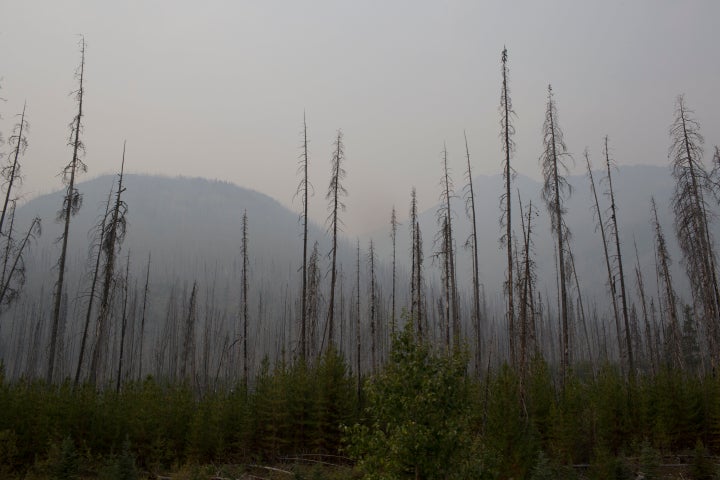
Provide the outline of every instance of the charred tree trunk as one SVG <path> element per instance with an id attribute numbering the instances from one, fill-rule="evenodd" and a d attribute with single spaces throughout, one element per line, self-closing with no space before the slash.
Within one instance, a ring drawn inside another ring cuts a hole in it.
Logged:
<path id="1" fill-rule="evenodd" d="M 473 183 L 468 142 L 464 131 L 464 136 L 466 151 L 467 169 L 466 173 L 467 181 L 467 191 L 466 212 L 469 211 L 469 215 L 472 225 L 472 232 L 471 236 L 466 243 L 470 245 L 472 254 L 473 292 L 473 323 L 476 335 L 476 370 L 480 373 L 481 365 L 481 352 L 482 334 L 480 322 L 481 317 L 480 302 L 479 274 L 477 224 Z"/>
<path id="2" fill-rule="evenodd" d="M 62 209 L 58 216 L 64 223 L 64 229 L 61 237 L 61 252 L 58 264 L 58 277 L 55 287 L 47 372 L 46 379 L 47 383 L 52 383 L 54 376 L 58 330 L 59 324 L 67 256 L 67 250 L 70 219 L 80 209 L 82 202 L 82 196 L 75 187 L 76 175 L 87 170 L 86 166 L 80 158 L 84 149 L 80 136 L 82 129 L 84 90 L 85 40 L 81 37 L 80 45 L 81 55 L 81 61 L 77 75 L 79 79 L 79 88 L 75 93 L 75 97 L 78 103 L 78 112 L 71 124 L 70 144 L 73 150 L 72 161 L 63 169 L 63 181 L 67 186 Z"/>
<path id="3" fill-rule="evenodd" d="M 149 252 L 148 257 L 145 284 L 143 294 L 143 300 L 141 318 L 139 341 L 139 357 L 138 380 L 142 380 L 143 364 L 143 357 L 144 337 L 146 316 L 146 312 L 148 301 L 149 287 L 149 283 L 151 260 L 151 255 Z"/>
<path id="4" fill-rule="evenodd" d="M 345 209 L 345 206 L 341 199 L 341 196 L 346 196 L 347 192 L 342 183 L 346 173 L 342 164 L 345 157 L 342 139 L 342 131 L 338 130 L 334 145 L 335 149 L 331 164 L 331 181 L 326 195 L 326 199 L 330 200 L 330 214 L 328 218 L 332 234 L 331 267 L 331 276 L 330 295 L 328 309 L 328 344 L 329 348 L 334 347 L 334 326 L 335 319 L 334 313 L 335 293 L 337 278 L 337 243 L 340 226 L 339 212 Z"/>
<path id="5" fill-rule="evenodd" d="M 16 183 L 22 182 L 22 176 L 20 172 L 20 166 L 19 159 L 20 155 L 24 154 L 28 144 L 26 135 L 29 123 L 25 120 L 26 104 L 24 104 L 20 121 L 14 128 L 14 133 L 10 138 L 10 145 L 14 145 L 11 153 L 13 160 L 11 164 L 2 169 L 1 173 L 6 182 L 6 192 L 2 212 L 0 215 L 0 237 L 3 233 L 4 222 L 11 200 L 12 190 Z"/>
<path id="6" fill-rule="evenodd" d="M 100 264 L 103 252 L 105 229 L 106 223 L 110 209 L 113 188 L 111 187 L 107 200 L 104 214 L 98 227 L 99 230 L 98 235 L 97 253 L 96 258 L 88 301 L 88 303 L 81 341 L 79 356 L 75 374 L 74 385 L 78 386 L 84 358 L 88 333 L 92 313 L 92 309 L 95 298 L 95 292 L 99 276 Z"/>
<path id="7" fill-rule="evenodd" d="M 566 179 L 560 175 L 560 168 L 567 170 L 561 158 L 567 154 L 562 132 L 558 126 L 557 113 L 551 86 L 548 86 L 548 102 L 543 130 L 544 138 L 544 152 L 541 158 L 544 181 L 542 195 L 552 220 L 552 230 L 555 235 L 557 243 L 561 331 L 561 380 L 564 388 L 570 356 L 568 310 L 567 298 L 565 254 L 566 244 L 569 233 L 564 224 L 563 217 L 565 210 L 563 203 L 563 196 L 571 191 Z"/>
<path id="8" fill-rule="evenodd" d="M 511 124 L 510 118 L 514 113 L 509 93 L 508 78 L 509 70 L 507 64 L 507 49 L 504 47 L 501 58 L 502 64 L 502 86 L 500 110 L 501 114 L 501 135 L 504 155 L 503 170 L 503 178 L 505 182 L 505 190 L 501 198 L 501 224 L 506 228 L 501 240 L 505 245 L 507 254 L 507 276 L 505 284 L 505 290 L 507 294 L 507 318 L 511 363 L 514 367 L 517 360 L 515 340 L 516 335 L 515 328 L 513 265 L 511 208 L 511 181 L 514 174 L 510 162 L 514 147 L 514 143 L 511 137 L 514 133 L 514 128 Z"/>
<path id="9" fill-rule="evenodd" d="M 96 327 L 95 343 L 92 354 L 90 368 L 90 382 L 94 384 L 97 380 L 102 361 L 104 342 L 107 331 L 111 305 L 110 296 L 115 280 L 115 260 L 119 250 L 119 246 L 125 237 L 126 227 L 126 218 L 127 206 L 122 199 L 122 194 L 124 193 L 123 180 L 125 157 L 125 145 L 124 143 L 121 167 L 115 201 L 110 221 L 105 224 L 104 242 L 101 247 L 104 253 L 105 259 L 103 274 L 104 275 L 100 309 Z"/>
<path id="10" fill-rule="evenodd" d="M 121 321 L 121 328 L 119 358 L 116 382 L 116 393 L 119 393 L 121 384 L 123 367 L 124 353 L 124 347 L 127 328 L 127 309 L 128 303 L 129 281 L 130 255 L 128 251 L 125 276 L 123 284 L 123 303 Z"/>
<path id="11" fill-rule="evenodd" d="M 611 232 L 615 239 L 616 257 L 620 282 L 620 289 L 622 304 L 622 309 L 625 331 L 625 337 L 628 366 L 628 374 L 631 381 L 633 381 L 635 376 L 635 366 L 631 336 L 631 332 L 628 314 L 627 300 L 623 264 L 619 236 L 619 231 L 617 219 L 615 198 L 612 183 L 611 166 L 611 162 L 609 154 L 608 137 L 607 135 L 604 140 L 604 152 L 607 170 L 608 192 L 610 199 L 610 212 Z"/>

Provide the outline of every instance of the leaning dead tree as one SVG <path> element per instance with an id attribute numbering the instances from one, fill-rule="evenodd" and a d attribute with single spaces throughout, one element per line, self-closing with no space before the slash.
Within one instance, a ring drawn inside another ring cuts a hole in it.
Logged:
<path id="1" fill-rule="evenodd" d="M 586 162 L 587 172 L 594 200 L 594 205 L 593 212 L 597 219 L 596 229 L 600 232 L 603 248 L 604 256 L 608 279 L 607 283 L 611 298 L 611 302 L 613 310 L 613 316 L 615 323 L 620 358 L 624 360 L 623 349 L 624 345 L 622 339 L 619 310 L 617 299 L 614 277 L 608 247 L 608 242 L 602 212 L 600 208 L 599 201 L 592 171 L 588 149 L 586 148 L 584 154 Z M 622 368 L 627 368 L 621 360 Z"/>
<path id="2" fill-rule="evenodd" d="M 58 278 L 55 285 L 54 294 L 50 341 L 48 357 L 48 365 L 46 379 L 49 384 L 53 381 L 58 340 L 58 331 L 60 320 L 64 281 L 66 266 L 70 219 L 78 212 L 82 204 L 82 196 L 76 187 L 76 178 L 78 174 L 87 171 L 87 167 L 81 158 L 84 153 L 84 145 L 80 137 L 82 129 L 84 90 L 85 40 L 81 37 L 80 44 L 81 60 L 76 75 L 80 87 L 73 93 L 78 105 L 77 113 L 70 125 L 70 135 L 69 144 L 73 150 L 72 159 L 64 168 L 62 172 L 62 179 L 66 187 L 62 208 L 58 213 L 57 219 L 64 222 L 64 229 L 59 240 L 61 244 L 61 253 L 57 264 L 58 272 Z"/>
<path id="3" fill-rule="evenodd" d="M 567 172 L 567 167 L 564 162 L 564 158 L 569 156 L 558 121 L 557 109 L 553 96 L 552 88 L 549 84 L 547 105 L 543 130 L 543 143 L 544 149 L 540 158 L 544 182 L 542 190 L 542 197 L 551 218 L 551 228 L 557 243 L 561 331 L 561 378 L 564 385 L 569 364 L 570 353 L 569 338 L 566 261 L 565 257 L 567 240 L 570 233 L 563 220 L 566 210 L 564 203 L 571 193 L 572 189 L 563 174 Z"/>
<path id="4" fill-rule="evenodd" d="M 334 146 L 334 151 L 331 163 L 331 179 L 326 196 L 326 199 L 330 201 L 329 207 L 330 213 L 327 220 L 329 225 L 328 227 L 332 234 L 332 246 L 330 254 L 331 260 L 331 280 L 327 319 L 328 325 L 328 343 L 329 347 L 334 346 L 334 323 L 335 319 L 334 312 L 335 296 L 337 277 L 337 258 L 338 234 L 341 228 L 341 221 L 339 217 L 340 211 L 345 211 L 345 205 L 342 200 L 342 197 L 347 196 L 347 191 L 342 183 L 346 175 L 343 165 L 345 158 L 344 147 L 342 139 L 343 135 L 341 130 L 338 130 Z"/>
<path id="5" fill-rule="evenodd" d="M 111 296 L 115 283 L 115 268 L 116 258 L 119 253 L 120 246 L 124 240 L 127 226 L 126 216 L 127 212 L 127 205 L 121 196 L 125 191 L 123 184 L 124 169 L 126 146 L 124 141 L 121 168 L 118 177 L 118 185 L 115 195 L 115 202 L 109 218 L 104 224 L 105 231 L 101 248 L 104 257 L 103 272 L 103 280 L 100 300 L 99 313 L 97 319 L 95 331 L 95 342 L 92 352 L 89 373 L 89 381 L 94 384 L 97 380 L 102 366 L 109 325 L 108 324 L 112 307 Z"/>
<path id="6" fill-rule="evenodd" d="M 655 254 L 658 265 L 658 272 L 659 284 L 662 283 L 662 289 L 665 296 L 665 304 L 670 322 L 669 329 L 669 340 L 666 335 L 666 341 L 669 345 L 673 367 L 684 369 L 681 342 L 681 334 L 676 303 L 677 299 L 673 285 L 669 267 L 671 259 L 667 250 L 665 237 L 658 218 L 657 209 L 654 198 L 651 198 L 652 227 L 654 232 Z"/>
<path id="7" fill-rule="evenodd" d="M 3 304 L 7 304 L 13 299 L 17 297 L 23 286 L 25 281 L 25 274 L 24 255 L 27 251 L 31 242 L 41 233 L 41 222 L 39 217 L 35 217 L 22 240 L 18 245 L 15 251 L 13 260 L 7 272 L 3 277 L 2 284 L 0 287 L 0 308 Z"/>
<path id="8" fill-rule="evenodd" d="M 96 290 L 100 272 L 100 264 L 103 254 L 103 248 L 106 222 L 109 218 L 112 197 L 114 186 L 114 182 L 108 194 L 105 211 L 97 227 L 97 244 L 91 245 L 91 251 L 97 249 L 95 261 L 86 311 L 86 316 L 82 333 L 78 361 L 75 374 L 74 385 L 78 386 L 86 348 L 89 329 L 96 294 Z"/>
<path id="9" fill-rule="evenodd" d="M 702 147 L 704 140 L 700 132 L 700 127 L 691 110 L 686 107 L 683 95 L 676 99 L 675 119 L 669 130 L 671 141 L 669 152 L 673 177 L 676 183 L 672 199 L 672 205 L 675 217 L 675 229 L 694 296 L 695 309 L 706 334 L 712 368 L 717 367 L 720 360 L 720 300 L 715 269 L 715 253 L 709 229 L 706 198 L 711 194 L 711 184 L 709 176 L 702 163 Z"/>
<path id="10" fill-rule="evenodd" d="M 608 222 L 609 232 L 615 243 L 615 257 L 620 283 L 620 291 L 623 317 L 625 332 L 625 350 L 627 357 L 628 374 L 630 379 L 634 379 L 635 373 L 635 366 L 631 336 L 630 322 L 629 322 L 626 290 L 625 285 L 625 280 L 620 242 L 620 238 L 617 217 L 617 210 L 612 181 L 611 166 L 613 162 L 610 157 L 607 134 L 604 139 L 604 143 L 603 152 L 605 157 L 606 169 L 606 178 L 608 187 L 607 194 L 610 200 L 610 215 Z"/>
<path id="11" fill-rule="evenodd" d="M 465 205 L 466 209 L 466 213 L 472 224 L 472 230 L 470 235 L 466 241 L 465 246 L 470 248 L 472 256 L 471 260 L 472 266 L 473 308 L 473 319 L 472 323 L 475 330 L 476 338 L 476 371 L 480 373 L 482 335 L 480 321 L 481 316 L 480 303 L 479 273 L 478 254 L 478 244 L 475 199 L 469 149 L 466 133 L 464 131 L 464 136 L 466 151 L 467 169 L 465 174 L 466 178 Z"/>
<path id="12" fill-rule="evenodd" d="M 511 364 L 515 365 L 517 358 L 515 340 L 516 335 L 515 328 L 515 322 L 513 282 L 513 264 L 511 207 L 512 203 L 511 192 L 511 181 L 514 175 L 510 162 L 515 145 L 512 137 L 515 132 L 514 127 L 511 123 L 511 118 L 514 114 L 512 103 L 509 93 L 508 78 L 509 72 L 507 64 L 507 49 L 504 47 L 501 58 L 502 64 L 502 85 L 500 109 L 501 117 L 501 135 L 504 158 L 503 163 L 503 178 L 505 182 L 505 189 L 500 199 L 501 214 L 500 221 L 501 225 L 505 230 L 499 242 L 506 247 L 507 257 L 507 265 L 505 287 L 507 298 L 507 319 Z"/>

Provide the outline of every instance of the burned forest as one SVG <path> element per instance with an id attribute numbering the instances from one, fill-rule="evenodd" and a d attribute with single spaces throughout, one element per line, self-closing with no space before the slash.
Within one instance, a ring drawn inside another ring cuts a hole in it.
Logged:
<path id="1" fill-rule="evenodd" d="M 668 117 L 664 166 L 632 166 L 622 162 L 625 152 L 601 130 L 592 145 L 578 145 L 562 116 L 568 82 L 546 86 L 545 96 L 530 103 L 516 81 L 523 71 L 505 47 L 492 65 L 497 111 L 487 112 L 502 147 L 491 154 L 471 135 L 460 130 L 462 141 L 433 139 L 435 190 L 422 195 L 418 186 L 396 179 L 405 201 L 371 213 L 383 223 L 366 234 L 351 224 L 356 167 L 364 161 L 353 150 L 361 138 L 350 120 L 330 138 L 316 138 L 312 123 L 324 110 L 297 111 L 295 151 L 281 165 L 298 184 L 290 207 L 265 194 L 227 181 L 145 174 L 132 137 L 116 136 L 115 173 L 96 175 L 91 148 L 94 93 L 93 50 L 81 36 L 65 149 L 54 153 L 64 164 L 33 156 L 33 98 L 17 100 L 4 88 L 3 116 L 13 104 L 23 106 L 3 136 L 0 301 L 0 476 L 7 478 L 149 478 L 249 478 L 307 478 L 599 478 L 717 478 L 720 447 L 720 293 L 717 250 L 720 207 L 720 156 L 717 146 L 708 147 L 691 97 L 662 98 L 675 112 Z M 34 196 L 22 190 L 28 162 L 52 163 L 57 182 L 55 192 Z M 534 144 L 517 135 L 522 115 L 537 119 Z M 515 171 L 520 156 L 532 156 L 536 170 L 530 177 Z M 312 178 L 320 164 L 328 176 Z"/>

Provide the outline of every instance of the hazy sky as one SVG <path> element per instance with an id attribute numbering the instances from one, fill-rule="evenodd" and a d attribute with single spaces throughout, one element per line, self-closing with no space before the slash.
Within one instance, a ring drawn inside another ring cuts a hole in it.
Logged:
<path id="1" fill-rule="evenodd" d="M 311 200 L 311 217 L 324 222 L 332 140 L 338 127 L 344 130 L 347 161 L 347 232 L 360 233 L 387 224 L 393 203 L 405 218 L 411 185 L 417 186 L 421 209 L 437 201 L 441 150 L 446 140 L 456 185 L 460 190 L 464 168 L 463 129 L 467 130 L 475 173 L 499 174 L 502 159 L 499 138 L 500 52 L 505 44 L 509 50 L 510 82 L 517 121 L 515 168 L 520 172 L 537 178 L 547 83 L 552 83 L 567 144 L 580 162 L 584 146 L 589 146 L 598 164 L 602 136 L 609 134 L 618 164 L 667 164 L 668 129 L 676 95 L 683 92 L 702 125 L 708 151 L 720 141 L 720 57 L 717 32 L 719 1 L 510 1 L 211 1 L 0 0 L 0 59 L 2 131 L 5 137 L 26 98 L 31 129 L 24 164 L 28 197 L 60 188 L 58 173 L 71 158 L 66 129 L 77 107 L 68 93 L 77 87 L 73 75 L 79 60 L 76 34 L 83 33 L 87 40 L 85 132 L 87 179 L 119 168 L 123 139 L 128 141 L 127 166 L 130 171 L 224 179 L 264 192 L 298 211 L 300 203 L 294 199 L 303 110 L 308 114 L 312 181 L 317 192 Z"/>

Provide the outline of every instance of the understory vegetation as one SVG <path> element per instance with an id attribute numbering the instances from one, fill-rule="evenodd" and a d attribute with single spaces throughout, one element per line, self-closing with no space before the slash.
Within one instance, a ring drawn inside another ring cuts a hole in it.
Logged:
<path id="1" fill-rule="evenodd" d="M 345 470 L 347 475 L 367 474 L 369 478 L 632 478 L 641 471 L 649 479 L 665 464 L 686 464 L 692 478 L 717 478 L 711 454 L 720 451 L 720 378 L 711 375 L 700 377 L 669 369 L 627 383 L 615 365 L 605 365 L 594 377 L 578 368 L 569 372 L 563 391 L 556 385 L 548 364 L 536 356 L 524 385 L 509 366 L 478 379 L 467 371 L 467 354 L 459 350 L 450 354 L 417 341 L 409 328 L 394 339 L 390 360 L 378 374 L 362 379 L 360 391 L 340 354 L 331 349 L 315 364 L 263 365 L 251 391 L 238 388 L 196 395 L 191 387 L 161 383 L 148 376 L 143 382 L 127 383 L 121 391 L 99 390 L 89 384 L 74 389 L 71 384 L 49 385 L 42 381 L 1 383 L 0 406 L 0 463 L 3 477 L 34 478 L 83 478 L 101 474 L 108 478 L 137 478 L 199 465 L 278 465 L 306 458 L 327 459 L 325 463 L 355 465 Z"/>

